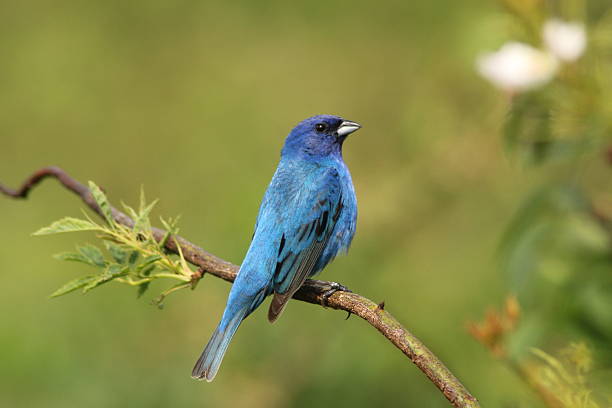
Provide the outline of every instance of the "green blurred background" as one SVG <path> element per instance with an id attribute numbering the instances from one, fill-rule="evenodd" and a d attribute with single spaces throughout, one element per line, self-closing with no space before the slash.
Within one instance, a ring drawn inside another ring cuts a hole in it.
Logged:
<path id="1" fill-rule="evenodd" d="M 478 318 L 487 305 L 499 303 L 508 292 L 494 255 L 501 236 L 523 196 L 543 177 L 512 164 L 502 151 L 499 132 L 507 100 L 475 74 L 474 59 L 479 52 L 498 46 L 506 34 L 506 17 L 495 3 L 484 0 L 288 2 L 282 1 L 58 1 L 0 3 L 0 182 L 15 187 L 36 168 L 54 163 L 81 181 L 93 180 L 104 188 L 113 202 L 136 204 L 141 184 L 150 198 L 161 198 L 155 215 L 181 215 L 181 234 L 219 256 L 238 264 L 248 246 L 259 202 L 276 166 L 285 135 L 299 120 L 318 113 L 337 114 L 364 125 L 345 145 L 345 158 L 352 172 L 359 203 L 358 231 L 349 256 L 338 258 L 321 276 L 339 282 L 370 298 L 386 302 L 388 310 L 422 339 L 487 407 L 502 407 L 506 401 L 530 396 L 528 390 L 466 333 L 465 321 Z M 154 292 L 137 301 L 134 289 L 112 283 L 85 296 L 75 294 L 50 301 L 46 296 L 87 267 L 53 260 L 51 255 L 96 238 L 88 234 L 33 238 L 30 233 L 65 215 L 79 216 L 83 203 L 51 181 L 43 183 L 26 202 L 0 199 L 0 406 L 7 407 L 193 407 L 235 407 L 384 406 L 445 407 L 448 403 L 423 374 L 374 330 L 355 317 L 345 321 L 345 314 L 294 301 L 277 324 L 269 325 L 261 309 L 242 324 L 214 384 L 192 381 L 190 369 L 220 317 L 230 285 L 207 276 L 194 291 L 170 296 L 162 312 L 148 303 Z"/>

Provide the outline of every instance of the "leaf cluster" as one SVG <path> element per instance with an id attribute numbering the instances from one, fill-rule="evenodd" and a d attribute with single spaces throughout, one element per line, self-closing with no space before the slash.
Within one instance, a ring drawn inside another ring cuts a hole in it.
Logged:
<path id="1" fill-rule="evenodd" d="M 530 347 L 554 342 L 560 338 L 586 338 L 602 350 L 602 357 L 612 363 L 612 276 L 612 232 L 609 215 L 602 217 L 595 205 L 596 198 L 607 193 L 594 188 L 601 176 L 597 172 L 607 171 L 605 159 L 612 137 L 612 56 L 609 51 L 612 42 L 608 34 L 612 33 L 612 7 L 608 4 L 605 11 L 592 12 L 585 1 L 559 1 L 555 6 L 545 1 L 502 0 L 524 33 L 530 33 L 529 21 L 541 27 L 543 21 L 553 17 L 585 23 L 589 39 L 586 54 L 579 60 L 563 65 L 553 81 L 541 89 L 512 96 L 502 136 L 508 153 L 531 166 L 530 171 L 538 171 L 542 183 L 526 196 L 505 232 L 500 247 L 501 266 L 509 281 L 509 292 L 516 294 L 525 311 L 524 322 L 514 336 L 511 352 L 515 357 L 526 356 Z M 534 43 L 541 35 L 539 27 L 531 36 L 525 35 L 524 40 Z"/>
<path id="2" fill-rule="evenodd" d="M 552 18 L 584 23 L 589 39 L 586 54 L 576 61 L 562 64 L 553 80 L 538 90 L 511 95 L 501 135 L 507 154 L 529 168 L 524 179 L 536 177 L 541 181 L 531 193 L 526 194 L 502 238 L 499 251 L 500 264 L 509 284 L 508 291 L 516 295 L 521 307 L 521 322 L 508 325 L 509 318 L 503 313 L 490 312 L 483 323 L 470 325 L 471 334 L 532 387 L 548 407 L 603 408 L 593 390 L 598 388 L 589 382 L 593 360 L 600 367 L 612 365 L 612 211 L 608 199 L 603 206 L 601 198 L 610 196 L 602 180 L 612 162 L 612 56 L 612 8 L 609 2 L 578 0 L 545 1 L 539 0 L 500 0 L 514 24 L 513 40 L 523 41 L 542 49 L 541 30 L 544 22 Z M 542 350 L 554 348 L 581 339 L 557 355 Z M 604 391 L 609 391 L 610 373 L 603 373 L 605 386 L 598 387 Z M 591 345 L 595 358 L 583 342 Z"/>
<path id="3" fill-rule="evenodd" d="M 137 210 L 123 203 L 125 210 L 134 222 L 130 228 L 115 221 L 113 210 L 106 196 L 96 184 L 90 181 L 89 186 L 92 196 L 97 204 L 106 224 L 99 224 L 84 213 L 84 219 L 65 217 L 37 231 L 33 235 L 45 235 L 69 232 L 94 231 L 103 244 L 104 248 L 89 244 L 78 246 L 76 252 L 66 252 L 58 254 L 54 257 L 60 260 L 82 263 L 98 271 L 77 278 L 68 282 L 52 293 L 50 297 L 58 297 L 80 289 L 84 293 L 112 281 L 136 287 L 139 298 L 146 292 L 153 281 L 161 279 L 169 279 L 179 281 L 161 294 L 152 302 L 161 307 L 166 296 L 174 291 L 185 288 L 194 288 L 198 280 L 180 252 L 178 258 L 166 252 L 164 244 L 178 232 L 177 223 L 178 219 L 161 220 L 167 232 L 161 240 L 157 240 L 153 233 L 149 216 L 157 201 L 146 203 L 144 192 L 141 191 L 140 205 Z"/>

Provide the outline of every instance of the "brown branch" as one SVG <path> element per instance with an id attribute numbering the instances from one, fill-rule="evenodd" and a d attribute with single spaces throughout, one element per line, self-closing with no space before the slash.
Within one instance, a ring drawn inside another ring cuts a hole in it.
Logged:
<path id="1" fill-rule="evenodd" d="M 329 282 L 318 280 L 307 280 L 293 298 L 317 305 L 325 305 L 333 309 L 342 310 L 361 317 L 374 327 L 409 358 L 431 381 L 444 395 L 452 405 L 458 408 L 479 408 L 478 402 L 460 382 L 424 344 L 406 329 L 388 312 L 384 308 L 384 303 L 378 304 L 358 294 L 345 291 L 337 291 L 325 300 L 324 295 L 333 285 Z M 180 236 L 168 240 L 165 245 L 168 250 L 174 253 L 178 253 L 177 242 L 185 259 L 202 270 L 200 275 L 210 274 L 230 282 L 234 280 L 239 267 L 211 254 Z M 102 212 L 93 198 L 88 188 L 71 177 L 59 167 L 47 167 L 41 169 L 28 178 L 19 189 L 13 190 L 0 185 L 0 192 L 12 198 L 26 198 L 31 189 L 46 177 L 54 177 L 66 188 L 79 196 L 93 211 L 102 216 Z M 116 222 L 129 227 L 133 226 L 133 220 L 113 207 L 112 213 Z M 155 228 L 153 232 L 156 239 L 161 240 L 166 232 Z"/>

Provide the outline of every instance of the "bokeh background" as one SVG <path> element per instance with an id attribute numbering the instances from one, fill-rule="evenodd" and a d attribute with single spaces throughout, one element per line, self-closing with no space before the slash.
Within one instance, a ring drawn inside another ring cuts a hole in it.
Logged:
<path id="1" fill-rule="evenodd" d="M 260 199 L 275 168 L 285 135 L 299 120 L 318 113 L 339 114 L 364 126 L 345 143 L 345 159 L 351 169 L 359 203 L 358 231 L 349 255 L 338 259 L 320 276 L 340 282 L 371 299 L 386 302 L 387 309 L 426 343 L 480 400 L 483 407 L 540 406 L 529 387 L 468 334 L 465 322 L 480 318 L 487 305 L 499 305 L 511 290 L 497 258 L 500 240 L 526 195 L 560 169 L 553 167 L 535 170 L 516 163 L 504 151 L 500 131 L 509 100 L 477 75 L 473 62 L 480 52 L 498 47 L 508 36 L 509 15 L 497 3 L 483 0 L 387 1 L 119 1 L 89 2 L 60 0 L 0 3 L 0 182 L 14 187 L 41 165 L 59 165 L 80 181 L 95 180 L 115 203 L 136 203 L 141 185 L 149 198 L 161 198 L 154 215 L 181 216 L 181 234 L 220 257 L 238 264 L 247 249 Z M 448 402 L 402 354 L 359 318 L 293 301 L 279 321 L 269 326 L 263 308 L 245 321 L 234 340 L 218 376 L 211 385 L 192 381 L 189 371 L 221 315 L 230 285 L 207 276 L 196 289 L 171 296 L 161 312 L 148 301 L 166 286 L 158 283 L 146 297 L 136 300 L 135 289 L 115 283 L 83 295 L 75 294 L 51 300 L 46 297 L 64 282 L 82 274 L 85 266 L 57 261 L 51 255 L 97 239 L 88 233 L 33 238 L 30 233 L 65 215 L 80 216 L 82 203 L 51 180 L 42 184 L 27 201 L 0 200 L 0 405 L 7 407 L 162 407 L 243 407 L 378 406 L 445 407 Z M 605 164 L 585 163 L 602 169 L 596 186 L 612 189 Z"/>

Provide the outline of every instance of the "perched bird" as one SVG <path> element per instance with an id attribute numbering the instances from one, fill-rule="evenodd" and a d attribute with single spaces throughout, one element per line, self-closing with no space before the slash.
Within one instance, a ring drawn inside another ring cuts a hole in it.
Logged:
<path id="1" fill-rule="evenodd" d="M 269 322 L 275 322 L 290 299 L 307 278 L 319 272 L 341 251 L 347 251 L 355 232 L 357 212 L 356 198 L 350 174 L 342 156 L 342 145 L 348 135 L 360 128 L 359 124 L 332 115 L 319 115 L 307 119 L 298 124 L 289 134 L 282 149 L 280 162 L 261 203 L 252 241 L 230 292 L 225 310 L 218 326 L 193 369 L 191 377 L 213 381 L 230 342 L 241 322 L 263 302 L 266 296 L 273 294 L 268 314 Z"/>

